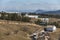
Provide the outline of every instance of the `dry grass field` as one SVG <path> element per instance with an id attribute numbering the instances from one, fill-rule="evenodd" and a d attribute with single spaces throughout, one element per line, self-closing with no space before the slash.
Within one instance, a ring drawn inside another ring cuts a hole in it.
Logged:
<path id="1" fill-rule="evenodd" d="M 59 40 L 60 36 L 60 28 L 56 28 L 58 29 L 54 32 L 50 33 L 50 35 L 51 39 L 49 40 Z"/>
<path id="2" fill-rule="evenodd" d="M 42 29 L 41 26 L 35 24 L 29 23 L 19 22 L 13 21 L 9 21 L 9 23 L 7 23 L 8 21 L 6 23 L 6 19 L 4 22 L 4 20 L 2 21 L 1 19 L 0 24 L 0 40 L 31 40 L 28 36 L 28 35 L 33 33 L 34 32 L 39 29 Z M 11 23 L 13 24 L 9 24 L 10 23 Z M 20 24 L 15 24 L 18 23 Z M 14 22 L 15 23 L 13 23 L 13 22 Z"/>
<path id="3" fill-rule="evenodd" d="M 39 30 L 39 29 L 42 30 L 43 28 L 42 26 L 39 25 L 37 25 L 33 23 L 27 23 L 27 22 L 19 22 L 19 21 L 6 21 L 6 20 L 0 20 L 0 40 L 32 40 L 28 37 L 28 35 L 34 33 L 35 31 Z M 51 40 L 58 40 L 60 36 L 60 28 L 57 28 L 56 32 L 50 33 Z M 50 20 L 53 22 L 53 21 L 57 21 L 57 20 L 60 21 L 60 19 L 56 19 L 54 18 L 55 19 L 51 18 Z M 53 20 L 52 19 L 53 19 Z"/>

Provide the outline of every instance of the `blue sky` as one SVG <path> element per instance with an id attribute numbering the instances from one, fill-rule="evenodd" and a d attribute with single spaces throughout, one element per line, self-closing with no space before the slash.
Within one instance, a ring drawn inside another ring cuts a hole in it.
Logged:
<path id="1" fill-rule="evenodd" d="M 60 8 L 60 0 L 0 0 L 0 10 L 10 9 L 23 10 L 30 10 L 28 9 L 35 10 L 39 9 L 46 10 L 59 10 Z"/>

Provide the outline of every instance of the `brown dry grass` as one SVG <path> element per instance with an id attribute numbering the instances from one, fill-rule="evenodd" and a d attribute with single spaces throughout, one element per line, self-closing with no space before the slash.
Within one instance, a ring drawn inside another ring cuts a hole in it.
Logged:
<path id="1" fill-rule="evenodd" d="M 1 22 L 5 21 L 3 22 L 5 23 L 0 23 L 0 40 L 31 40 L 30 37 L 29 39 L 27 35 L 31 34 L 37 30 L 42 28 L 41 27 L 41 26 L 34 24 L 30 23 L 18 22 L 20 24 L 10 24 L 8 23 L 7 25 L 6 21 L 2 20 L 4 21 L 0 21 Z M 10 21 L 8 22 L 12 22 L 14 21 Z M 16 33 L 14 32 L 19 31 Z M 23 29 L 26 28 L 28 29 Z M 16 22 L 16 21 L 15 20 L 15 22 Z"/>
<path id="2" fill-rule="evenodd" d="M 58 29 L 54 32 L 50 33 L 51 40 L 58 40 L 60 36 L 60 28 L 56 28 Z"/>

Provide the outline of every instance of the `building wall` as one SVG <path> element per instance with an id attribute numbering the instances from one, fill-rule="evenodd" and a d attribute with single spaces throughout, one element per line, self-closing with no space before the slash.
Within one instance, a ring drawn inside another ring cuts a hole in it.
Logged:
<path id="1" fill-rule="evenodd" d="M 35 16 L 31 15 L 33 16 L 29 15 L 28 17 L 33 18 L 38 18 L 38 16 Z"/>
<path id="2" fill-rule="evenodd" d="M 40 18 L 42 22 L 49 22 L 49 18 Z"/>
<path id="3" fill-rule="evenodd" d="M 50 30 L 54 32 L 55 30 L 56 32 L 56 26 L 54 25 L 49 25 L 45 28 L 49 31 Z"/>
<path id="4" fill-rule="evenodd" d="M 38 18 L 38 15 L 30 15 L 26 14 L 25 16 L 27 17 L 34 18 Z"/>

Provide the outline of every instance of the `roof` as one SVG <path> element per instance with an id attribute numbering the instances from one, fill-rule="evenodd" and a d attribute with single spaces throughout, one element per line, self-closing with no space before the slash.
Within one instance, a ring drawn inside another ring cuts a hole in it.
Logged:
<path id="1" fill-rule="evenodd" d="M 54 25 L 47 25 L 47 29 L 49 27 L 57 27 Z"/>

